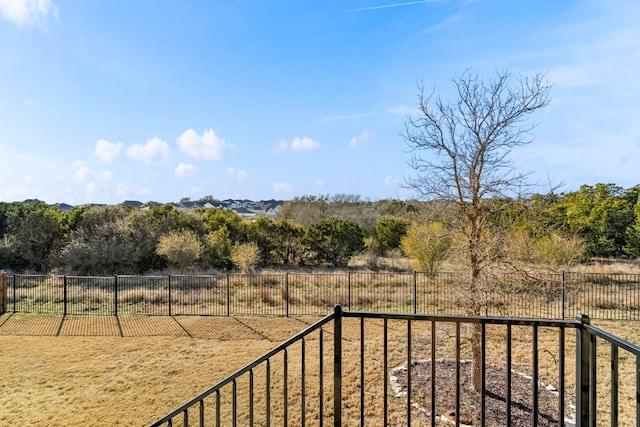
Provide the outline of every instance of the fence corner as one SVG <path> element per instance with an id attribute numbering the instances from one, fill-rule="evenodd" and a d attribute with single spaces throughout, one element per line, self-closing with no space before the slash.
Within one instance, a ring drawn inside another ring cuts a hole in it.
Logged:
<path id="1" fill-rule="evenodd" d="M 575 317 L 579 325 L 576 331 L 576 427 L 585 427 L 589 426 L 590 412 L 590 400 L 591 346 L 590 333 L 583 325 L 590 325 L 590 319 L 588 315 L 580 313 Z"/>
<path id="2" fill-rule="evenodd" d="M 7 284 L 8 278 L 7 274 L 4 270 L 0 270 L 0 315 L 6 313 L 7 291 Z"/>

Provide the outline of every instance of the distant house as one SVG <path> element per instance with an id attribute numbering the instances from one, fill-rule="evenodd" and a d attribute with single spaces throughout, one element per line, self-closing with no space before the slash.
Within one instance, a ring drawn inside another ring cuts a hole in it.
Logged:
<path id="1" fill-rule="evenodd" d="M 194 201 L 185 201 L 180 204 L 182 208 L 183 207 L 189 209 L 196 208 L 198 207 L 196 202 Z"/>
<path id="2" fill-rule="evenodd" d="M 121 203 L 121 205 L 125 207 L 138 208 L 144 205 L 143 204 L 143 203 L 139 201 L 136 201 L 128 200 Z"/>
<path id="3" fill-rule="evenodd" d="M 59 204 L 55 205 L 60 211 L 64 212 L 72 210 L 74 207 L 71 205 L 64 203 L 57 203 Z"/>

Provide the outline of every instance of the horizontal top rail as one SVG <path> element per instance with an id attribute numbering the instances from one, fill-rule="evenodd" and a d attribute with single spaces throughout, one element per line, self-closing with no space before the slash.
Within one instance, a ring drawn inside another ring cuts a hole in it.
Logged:
<path id="1" fill-rule="evenodd" d="M 405 320 L 430 321 L 481 324 L 498 324 L 520 326 L 564 327 L 578 328 L 582 323 L 573 320 L 536 319 L 501 317 L 458 316 L 446 315 L 418 314 L 392 313 L 352 311 L 343 311 L 343 317 L 382 319 Z"/>
<path id="2" fill-rule="evenodd" d="M 637 356 L 640 356 L 640 346 L 634 344 L 622 338 L 616 336 L 597 327 L 587 324 L 581 325 L 591 334 L 599 337 Z"/>

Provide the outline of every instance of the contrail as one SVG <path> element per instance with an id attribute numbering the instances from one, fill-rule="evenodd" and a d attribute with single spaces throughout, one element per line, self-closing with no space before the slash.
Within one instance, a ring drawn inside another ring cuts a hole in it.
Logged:
<path id="1" fill-rule="evenodd" d="M 203 21 L 195 25 L 190 28 L 167 42 L 163 44 L 163 47 L 166 47 L 171 44 L 181 39 L 190 33 L 194 31 L 208 23 L 212 20 L 227 12 L 246 0 L 238 0 L 223 8 L 216 13 L 209 17 Z"/>
<path id="2" fill-rule="evenodd" d="M 414 1 L 398 3 L 384 5 L 368 7 L 356 9 L 346 10 L 340 13 L 352 13 L 368 11 L 382 9 L 397 7 L 428 3 L 439 1 L 440 0 L 422 0 L 418 1 Z"/>

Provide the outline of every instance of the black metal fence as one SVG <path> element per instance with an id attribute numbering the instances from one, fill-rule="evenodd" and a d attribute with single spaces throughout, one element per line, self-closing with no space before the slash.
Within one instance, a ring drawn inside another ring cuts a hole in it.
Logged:
<path id="1" fill-rule="evenodd" d="M 4 314 L 8 308 L 6 308 L 7 302 L 7 285 L 8 277 L 4 271 L 0 270 L 0 314 Z"/>
<path id="2" fill-rule="evenodd" d="M 324 425 L 440 425 L 441 421 L 485 426 L 506 425 L 557 426 L 640 425 L 640 348 L 589 324 L 589 318 L 581 315 L 578 320 L 542 320 L 489 317 L 465 317 L 342 311 L 338 305 L 332 313 L 154 422 L 149 426 Z M 480 383 L 477 391 L 472 384 L 471 351 L 468 341 L 475 333 L 478 341 Z"/>
<path id="3" fill-rule="evenodd" d="M 69 314 L 206 315 L 224 316 L 233 315 L 321 315 L 338 303 L 350 310 L 395 312 L 402 313 L 467 314 L 471 301 L 480 306 L 482 315 L 557 319 L 570 318 L 581 312 L 590 312 L 593 318 L 606 319 L 640 320 L 640 274 L 598 274 L 576 273 L 549 274 L 534 280 L 508 275 L 495 275 L 483 281 L 477 292 L 470 295 L 467 276 L 461 274 L 391 273 L 347 273 L 309 274 L 305 273 L 197 275 L 88 277 L 41 275 L 8 275 L 5 304 L 8 311 Z"/>

